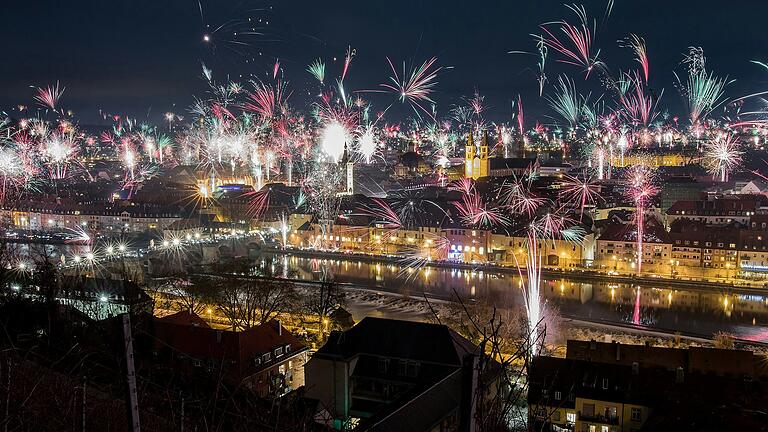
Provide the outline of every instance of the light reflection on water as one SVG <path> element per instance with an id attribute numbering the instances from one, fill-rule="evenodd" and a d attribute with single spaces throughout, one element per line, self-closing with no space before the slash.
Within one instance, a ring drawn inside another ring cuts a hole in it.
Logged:
<path id="1" fill-rule="evenodd" d="M 768 295 L 735 293 L 725 288 L 719 292 L 665 288 L 663 284 L 642 286 L 596 282 L 587 283 L 566 279 L 542 280 L 542 295 L 545 301 L 556 304 L 564 317 L 610 323 L 633 324 L 670 331 L 680 331 L 687 334 L 710 336 L 717 331 L 725 331 L 743 339 L 768 342 Z M 275 274 L 302 280 L 319 280 L 325 275 L 332 276 L 336 281 L 379 290 L 420 296 L 424 293 L 437 298 L 450 298 L 456 294 L 468 298 L 488 297 L 498 304 L 517 306 L 522 305 L 519 276 L 515 273 L 436 267 L 413 269 L 386 262 L 366 262 L 353 259 L 329 259 L 292 256 L 264 256 L 256 265 Z"/>

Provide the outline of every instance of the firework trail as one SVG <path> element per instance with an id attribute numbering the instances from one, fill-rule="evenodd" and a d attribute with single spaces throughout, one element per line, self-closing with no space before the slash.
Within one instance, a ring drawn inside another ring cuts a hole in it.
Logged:
<path id="1" fill-rule="evenodd" d="M 58 80 L 54 86 L 50 86 L 43 88 L 37 88 L 37 93 L 34 99 L 41 107 L 49 109 L 55 112 L 60 99 L 65 90 L 65 88 L 60 87 Z"/>
<path id="2" fill-rule="evenodd" d="M 521 286 L 526 307 L 528 328 L 531 342 L 529 355 L 537 355 L 543 343 L 542 336 L 546 329 L 540 328 L 543 320 L 543 308 L 541 294 L 541 281 L 544 250 L 542 246 L 557 239 L 562 239 L 569 242 L 580 243 L 583 239 L 585 233 L 583 229 L 568 218 L 560 214 L 562 209 L 555 212 L 549 212 L 539 217 L 533 218 L 524 229 L 526 240 L 526 253 L 524 265 L 519 262 L 516 253 L 514 257 L 521 281 L 525 280 L 525 284 Z"/>
<path id="3" fill-rule="evenodd" d="M 390 193 L 388 197 L 391 201 L 392 206 L 401 221 L 408 227 L 416 227 L 420 225 L 433 225 L 437 223 L 441 223 L 445 220 L 450 218 L 449 213 L 436 202 L 424 196 L 424 192 L 417 190 L 401 190 Z"/>
<path id="4" fill-rule="evenodd" d="M 538 83 L 539 85 L 539 97 L 543 97 L 544 87 L 547 81 L 547 77 L 545 71 L 546 61 L 548 53 L 548 49 L 544 39 L 542 36 L 538 36 L 537 48 L 539 55 L 538 63 L 537 63 L 539 71 Z"/>
<path id="5" fill-rule="evenodd" d="M 580 24 L 573 25 L 564 20 L 541 24 L 539 28 L 543 31 L 542 40 L 543 44 L 561 54 L 563 58 L 556 60 L 562 63 L 584 67 L 587 78 L 593 68 L 601 63 L 597 60 L 599 50 L 592 56 L 592 47 L 596 24 L 593 19 L 590 27 L 585 7 L 578 5 L 565 5 L 579 18 Z M 556 36 L 551 27 L 557 27 L 565 38 Z"/>
<path id="6" fill-rule="evenodd" d="M 352 49 L 350 45 L 347 50 L 345 56 L 344 64 L 340 80 L 343 84 L 343 82 L 347 75 L 349 68 L 350 65 L 353 58 L 356 54 L 356 50 Z"/>
<path id="7" fill-rule="evenodd" d="M 626 196 L 635 204 L 635 222 L 637 230 L 637 237 L 636 241 L 637 249 L 637 267 L 638 275 L 642 270 L 644 235 L 644 227 L 645 209 L 659 190 L 653 183 L 653 173 L 652 169 L 644 165 L 633 165 L 627 172 L 626 180 L 627 184 Z"/>
<path id="8" fill-rule="evenodd" d="M 585 99 L 577 93 L 574 82 L 566 76 L 561 75 L 558 79 L 558 84 L 556 88 L 557 92 L 554 96 L 548 96 L 547 99 L 552 109 L 568 122 L 569 126 L 574 128 L 578 125 L 580 116 L 583 110 Z"/>
<path id="9" fill-rule="evenodd" d="M 324 84 L 325 76 L 325 64 L 321 59 L 317 59 L 312 63 L 308 66 L 307 70 L 313 77 L 319 81 L 321 85 Z"/>
<path id="10" fill-rule="evenodd" d="M 406 69 L 406 63 L 403 61 L 403 67 L 402 74 L 399 73 L 392 62 L 388 57 L 387 60 L 393 74 L 390 78 L 391 83 L 386 83 L 380 84 L 380 86 L 397 95 L 401 102 L 409 102 L 413 108 L 417 115 L 419 115 L 417 108 L 428 115 L 433 120 L 435 120 L 433 113 L 422 105 L 425 103 L 435 104 L 430 95 L 431 95 L 437 82 L 437 75 L 442 69 L 442 67 L 433 68 L 437 60 L 436 56 L 426 61 L 420 67 L 413 69 L 409 74 Z"/>
<path id="11" fill-rule="evenodd" d="M 701 48 L 691 47 L 689 54 L 685 56 L 683 63 L 687 65 L 688 73 L 688 80 L 682 81 L 676 72 L 674 73 L 679 91 L 683 97 L 689 112 L 689 117 L 692 124 L 696 125 L 704 121 L 711 112 L 726 102 L 725 89 L 732 81 L 727 78 L 718 78 L 711 72 L 707 74 L 706 61 Z"/>
<path id="12" fill-rule="evenodd" d="M 630 92 L 629 91 L 620 98 L 620 102 L 623 110 L 621 111 L 627 121 L 633 124 L 647 127 L 654 121 L 658 114 L 656 108 L 663 92 L 656 100 L 650 95 L 646 95 L 644 84 L 639 74 L 626 73 L 624 81 L 630 83 L 634 91 Z"/>
<path id="13" fill-rule="evenodd" d="M 282 113 L 285 104 L 291 93 L 286 91 L 286 85 L 279 80 L 275 86 L 270 85 L 260 82 L 254 83 L 255 90 L 247 93 L 248 101 L 241 106 L 245 111 L 255 113 L 268 120 L 273 119 Z"/>
<path id="14" fill-rule="evenodd" d="M 621 45 L 631 48 L 635 54 L 635 60 L 640 64 L 645 84 L 648 85 L 649 75 L 649 60 L 645 40 L 641 37 L 631 33 L 625 40 L 619 41 Z"/>
<path id="15" fill-rule="evenodd" d="M 545 198 L 539 197 L 534 194 L 531 189 L 531 181 L 533 177 L 531 173 L 527 173 L 526 180 L 515 177 L 511 179 L 505 179 L 499 188 L 496 197 L 505 206 L 514 214 L 522 214 L 528 217 L 533 217 L 540 207 L 548 201 Z"/>
<path id="16" fill-rule="evenodd" d="M 562 184 L 560 194 L 561 199 L 568 201 L 574 201 L 578 203 L 580 212 L 579 222 L 581 222 L 584 212 L 585 206 L 588 204 L 592 205 L 602 198 L 600 196 L 600 186 L 594 182 L 594 179 L 588 176 L 586 172 L 580 177 L 575 177 L 566 175 Z"/>
<path id="17" fill-rule="evenodd" d="M 358 214 L 370 217 L 374 219 L 373 222 L 377 224 L 381 224 L 383 228 L 392 229 L 401 229 L 404 225 L 399 215 L 387 202 L 382 199 L 376 198 L 372 198 L 370 204 L 363 204 L 358 207 Z"/>
<path id="18" fill-rule="evenodd" d="M 489 205 L 485 202 L 477 191 L 473 190 L 468 194 L 464 194 L 460 201 L 453 203 L 463 223 L 467 225 L 486 228 L 497 227 L 508 225 L 510 221 L 508 217 L 504 215 L 503 207 L 499 206 Z"/>

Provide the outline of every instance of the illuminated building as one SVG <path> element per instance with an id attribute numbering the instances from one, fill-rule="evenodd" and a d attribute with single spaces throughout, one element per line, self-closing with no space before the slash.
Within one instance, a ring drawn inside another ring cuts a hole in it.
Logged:
<path id="1" fill-rule="evenodd" d="M 752 407 L 764 406 L 767 398 L 761 387 L 768 376 L 768 369 L 758 356 L 749 351 L 728 350 L 696 347 L 681 349 L 589 341 L 568 341 L 566 358 L 536 357 L 532 363 L 528 396 L 531 430 L 609 432 L 627 432 L 643 430 L 698 430 L 698 425 L 707 424 L 713 430 L 750 430 L 763 419 L 745 413 Z M 745 387 L 745 382 L 754 383 Z"/>
<path id="2" fill-rule="evenodd" d="M 480 145 L 475 145 L 472 131 L 470 131 L 465 150 L 465 177 L 475 179 L 475 180 L 489 176 L 489 152 L 487 131 L 484 134 Z"/>

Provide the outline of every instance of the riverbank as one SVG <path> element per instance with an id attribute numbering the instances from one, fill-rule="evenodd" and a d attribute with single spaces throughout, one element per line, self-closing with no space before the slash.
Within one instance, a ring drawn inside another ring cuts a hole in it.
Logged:
<path id="1" fill-rule="evenodd" d="M 568 339 L 588 340 L 593 339 L 608 339 L 638 344 L 651 343 L 655 345 L 672 346 L 683 341 L 688 345 L 713 346 L 713 333 L 705 334 L 657 325 L 645 325 L 600 318 L 599 316 L 588 316 L 572 314 L 559 310 L 561 334 L 552 344 L 563 347 Z M 374 285 L 369 286 L 346 282 L 336 282 L 346 293 L 347 303 L 346 307 L 357 322 L 367 316 L 417 321 L 431 321 L 436 313 L 442 316 L 451 313 L 451 306 L 458 304 L 454 298 L 423 292 L 398 292 Z M 760 352 L 768 352 L 768 343 L 758 340 L 752 340 L 733 334 L 731 336 L 736 346 Z M 293 282 L 301 295 L 307 295 L 322 282 L 315 280 L 304 280 L 289 278 L 273 278 Z M 215 274 L 202 272 L 198 275 L 215 276 Z M 499 304 L 500 309 L 509 308 L 506 304 Z M 240 276 L 246 279 L 250 276 Z M 467 299 L 470 303 L 475 300 Z"/>
<path id="2" fill-rule="evenodd" d="M 698 346 L 715 347 L 712 335 L 699 335 L 667 329 L 652 329 L 637 325 L 592 321 L 562 315 L 560 325 L 561 329 L 556 339 L 549 342 L 554 350 L 564 349 L 567 340 L 587 340 L 614 341 L 626 344 L 649 344 L 655 346 L 683 347 Z M 357 287 L 355 288 L 347 287 L 347 308 L 357 321 L 366 316 L 421 321 L 432 321 L 435 312 L 440 316 L 450 312 L 450 301 L 429 298 L 429 302 L 423 298 L 376 291 Z M 735 348 L 748 350 L 768 355 L 768 344 L 733 337 Z"/>
<path id="3" fill-rule="evenodd" d="M 706 290 L 721 292 L 725 289 L 730 292 L 749 294 L 768 294 L 768 288 L 762 285 L 748 285 L 748 281 L 733 278 L 731 283 L 696 280 L 638 275 L 626 276 L 609 274 L 585 269 L 563 270 L 548 268 L 543 268 L 541 272 L 543 277 L 552 278 L 565 278 L 582 282 L 601 282 L 630 284 L 642 287 L 654 288 L 662 284 L 669 288 L 677 288 L 691 290 Z M 387 263 L 401 265 L 407 264 L 407 260 L 398 257 L 311 250 L 290 248 L 284 249 L 264 248 L 262 252 L 276 255 L 287 254 L 315 258 L 356 260 L 369 263 Z M 457 262 L 435 261 L 430 261 L 423 264 L 424 267 L 458 269 L 475 271 L 494 272 L 512 275 L 526 275 L 526 270 L 502 266 L 486 264 L 470 264 Z"/>

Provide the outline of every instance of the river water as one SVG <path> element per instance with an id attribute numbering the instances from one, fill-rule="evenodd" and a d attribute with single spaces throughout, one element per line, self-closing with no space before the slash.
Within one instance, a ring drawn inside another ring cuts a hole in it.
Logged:
<path id="1" fill-rule="evenodd" d="M 724 286 L 720 291 L 689 289 L 671 289 L 662 283 L 637 285 L 613 283 L 605 281 L 585 282 L 560 278 L 542 280 L 542 300 L 558 306 L 562 317 L 594 322 L 670 332 L 678 331 L 686 335 L 708 337 L 719 331 L 727 332 L 740 339 L 768 343 L 768 295 L 736 291 Z M 336 259 L 316 258 L 292 255 L 265 255 L 257 259 L 257 266 L 273 274 L 300 280 L 318 280 L 331 275 L 337 282 L 380 291 L 420 297 L 424 294 L 432 298 L 445 299 L 455 298 L 457 294 L 465 298 L 487 298 L 502 306 L 517 306 L 523 303 L 520 277 L 514 273 L 426 266 L 417 270 L 386 262 L 377 263 L 351 259 Z"/>

